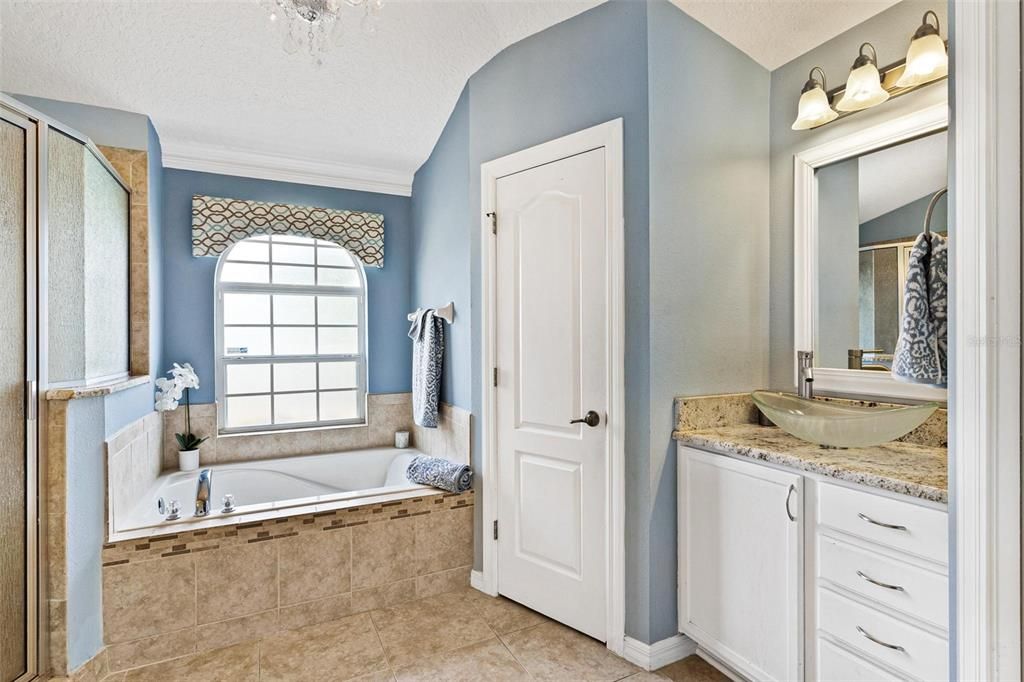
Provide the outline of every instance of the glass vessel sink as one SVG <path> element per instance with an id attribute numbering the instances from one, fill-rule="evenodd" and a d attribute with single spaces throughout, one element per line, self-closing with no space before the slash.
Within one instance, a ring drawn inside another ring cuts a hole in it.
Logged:
<path id="1" fill-rule="evenodd" d="M 892 441 L 908 433 L 923 423 L 940 406 L 936 403 L 906 406 L 885 406 L 865 407 L 803 398 L 790 394 L 766 391 L 756 391 L 751 394 L 755 404 L 774 424 L 791 435 L 809 442 L 832 447 L 868 447 Z"/>

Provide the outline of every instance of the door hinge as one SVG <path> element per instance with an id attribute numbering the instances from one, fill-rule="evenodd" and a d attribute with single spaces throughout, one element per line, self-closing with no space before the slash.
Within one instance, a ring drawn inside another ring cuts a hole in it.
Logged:
<path id="1" fill-rule="evenodd" d="M 484 215 L 490 218 L 491 224 L 492 234 L 496 235 L 497 229 L 497 216 L 496 212 L 489 212 Z"/>
<path id="2" fill-rule="evenodd" d="M 493 539 L 496 540 L 498 539 L 498 520 L 494 520 L 493 523 Z"/>
<path id="3" fill-rule="evenodd" d="M 494 366 L 493 371 L 493 377 L 492 375 L 493 386 L 496 387 L 498 386 L 498 368 Z"/>

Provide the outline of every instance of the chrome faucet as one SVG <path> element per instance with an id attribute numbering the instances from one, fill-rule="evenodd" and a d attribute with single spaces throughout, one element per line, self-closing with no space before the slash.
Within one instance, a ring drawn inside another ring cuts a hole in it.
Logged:
<path id="1" fill-rule="evenodd" d="M 212 491 L 212 471 L 209 469 L 203 469 L 200 473 L 198 478 L 195 505 L 195 517 L 201 517 L 207 516 L 211 511 Z"/>
<path id="2" fill-rule="evenodd" d="M 797 351 L 798 371 L 798 382 L 797 391 L 799 396 L 803 398 L 810 399 L 814 397 L 813 384 L 814 379 L 813 374 L 813 351 Z"/>

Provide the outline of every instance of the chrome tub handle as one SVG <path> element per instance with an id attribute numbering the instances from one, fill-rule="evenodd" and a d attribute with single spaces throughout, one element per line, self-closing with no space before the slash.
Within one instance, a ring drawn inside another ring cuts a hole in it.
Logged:
<path id="1" fill-rule="evenodd" d="M 858 513 L 857 516 L 863 520 L 874 525 L 894 530 L 907 531 L 908 529 L 906 526 L 882 522 L 875 520 L 868 516 L 862 513 Z"/>
<path id="2" fill-rule="evenodd" d="M 878 639 L 874 637 L 859 625 L 855 629 L 864 637 L 874 643 L 887 648 L 893 650 L 905 653 L 906 651 L 903 646 L 891 644 Z"/>
<path id="3" fill-rule="evenodd" d="M 857 570 L 856 573 L 859 577 L 868 582 L 877 586 L 896 591 L 905 592 L 905 588 L 901 586 L 886 583 L 875 580 L 860 570 Z"/>

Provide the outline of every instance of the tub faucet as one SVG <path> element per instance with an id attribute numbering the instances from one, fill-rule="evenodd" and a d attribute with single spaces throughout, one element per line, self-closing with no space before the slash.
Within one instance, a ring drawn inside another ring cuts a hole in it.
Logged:
<path id="1" fill-rule="evenodd" d="M 798 367 L 798 380 L 797 391 L 799 396 L 803 398 L 810 399 L 814 397 L 813 384 L 814 379 L 813 374 L 813 351 L 797 351 Z"/>
<path id="2" fill-rule="evenodd" d="M 203 469 L 200 473 L 198 478 L 195 505 L 195 517 L 201 517 L 207 516 L 211 511 L 212 491 L 212 471 L 209 469 Z"/>

